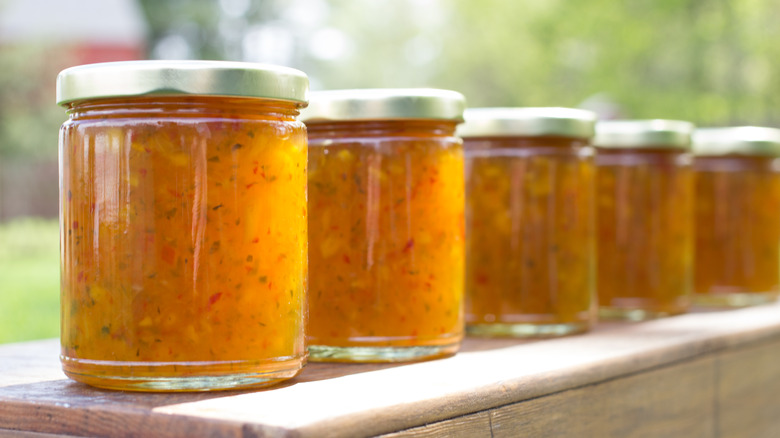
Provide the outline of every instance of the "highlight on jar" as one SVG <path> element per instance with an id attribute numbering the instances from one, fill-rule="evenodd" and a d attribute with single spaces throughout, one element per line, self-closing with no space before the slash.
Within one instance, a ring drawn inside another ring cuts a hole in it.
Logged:
<path id="1" fill-rule="evenodd" d="M 463 138 L 466 161 L 466 312 L 467 334 L 482 336 L 548 337 L 586 332 L 595 321 L 595 219 L 594 212 L 595 168 L 591 143 L 596 117 L 591 111 L 564 108 L 480 108 L 466 110 L 465 123 L 457 129 Z"/>
<path id="2" fill-rule="evenodd" d="M 641 320 L 684 313 L 689 309 L 693 284 L 693 180 L 690 147 L 693 125 L 684 121 L 662 120 L 633 120 L 629 121 L 606 121 L 597 123 L 594 143 L 597 148 L 597 288 L 601 319 Z"/>
<path id="3" fill-rule="evenodd" d="M 693 138 L 695 186 L 695 249 L 694 302 L 700 305 L 738 307 L 768 303 L 777 300 L 780 286 L 780 130 L 762 127 L 703 128 L 696 130 Z"/>
<path id="4" fill-rule="evenodd" d="M 452 355 L 457 351 L 463 336 L 464 188 L 462 141 L 454 135 L 456 126 L 461 121 L 466 99 L 461 94 L 451 91 L 431 89 L 370 89 L 327 91 L 312 94 L 310 106 L 301 114 L 309 133 L 310 284 L 308 338 L 310 361 L 370 362 L 416 361 Z"/>
<path id="5" fill-rule="evenodd" d="M 295 118 L 307 101 L 308 78 L 298 70 L 259 64 L 203 61 L 139 61 L 78 66 L 59 73 L 57 85 L 57 103 L 67 108 L 68 119 L 60 129 L 61 317 L 62 366 L 69 378 L 98 387 L 140 391 L 193 391 L 265 386 L 291 378 L 299 372 L 306 360 L 304 331 L 307 267 L 307 215 L 306 192 L 307 144 L 305 126 Z"/>

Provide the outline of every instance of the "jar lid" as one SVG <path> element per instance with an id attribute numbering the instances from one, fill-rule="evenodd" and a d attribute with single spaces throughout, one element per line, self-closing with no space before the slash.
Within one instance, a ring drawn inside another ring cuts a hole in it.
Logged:
<path id="1" fill-rule="evenodd" d="M 696 155 L 708 156 L 735 155 L 780 156 L 780 129 L 750 126 L 742 127 L 710 128 L 696 129 L 693 134 L 693 150 Z"/>
<path id="2" fill-rule="evenodd" d="M 593 138 L 596 114 L 590 111 L 577 109 L 551 107 L 525 108 L 479 108 L 467 109 L 465 113 L 465 123 L 458 127 L 458 134 L 462 137 L 517 136 L 558 136 L 584 138 Z"/>
<path id="3" fill-rule="evenodd" d="M 595 146 L 607 148 L 659 148 L 690 149 L 691 135 L 694 128 L 693 124 L 685 121 L 655 119 L 657 120 L 627 120 L 601 121 L 596 124 L 596 135 L 593 142 Z"/>
<path id="4" fill-rule="evenodd" d="M 300 119 L 306 123 L 315 123 L 337 121 L 427 119 L 462 121 L 465 107 L 465 97 L 458 92 L 438 89 L 418 88 L 420 89 L 360 89 L 311 92 L 309 106 L 301 114 Z"/>
<path id="5" fill-rule="evenodd" d="M 79 100 L 136 96 L 198 95 L 248 97 L 287 100 L 307 104 L 308 78 L 303 72 L 287 67 L 254 63 L 215 61 L 126 61 L 83 65 L 65 69 L 57 76 L 56 104 L 64 106 Z"/>

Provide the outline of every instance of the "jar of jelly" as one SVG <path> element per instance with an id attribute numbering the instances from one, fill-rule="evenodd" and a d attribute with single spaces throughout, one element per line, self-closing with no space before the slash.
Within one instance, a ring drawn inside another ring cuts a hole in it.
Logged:
<path id="1" fill-rule="evenodd" d="M 780 287 L 780 130 L 759 127 L 697 129 L 693 136 L 695 188 L 695 252 L 694 299 L 697 304 L 728 306 L 744 306 L 760 304 L 777 300 Z"/>
<path id="2" fill-rule="evenodd" d="M 461 122 L 465 101 L 461 93 L 431 89 L 369 89 L 328 91 L 311 94 L 311 103 L 302 116 L 309 133 L 310 284 L 308 338 L 310 359 L 314 361 L 381 362 L 423 360 L 455 354 L 463 335 L 464 202 L 464 186 L 462 142 L 455 134 L 456 125 Z"/>
<path id="3" fill-rule="evenodd" d="M 463 137 L 466 162 L 466 321 L 468 334 L 487 336 L 559 336 L 587 331 L 595 319 L 595 247 L 594 186 L 595 170 L 591 143 L 596 118 L 593 112 L 564 108 L 483 108 L 466 110 L 465 122 L 457 132 Z"/>
<path id="4" fill-rule="evenodd" d="M 62 365 L 66 374 L 74 380 L 105 388 L 145 391 L 190 391 L 263 386 L 295 376 L 306 361 L 304 330 L 307 278 L 306 130 L 296 117 L 307 101 L 308 78 L 297 70 L 260 64 L 194 61 L 141 61 L 86 65 L 63 70 L 57 80 L 57 102 L 67 108 L 68 118 L 60 130 L 61 318 Z"/>
<path id="5" fill-rule="evenodd" d="M 693 278 L 693 183 L 691 165 L 690 140 L 693 127 L 689 122 L 665 120 L 639 120 L 635 121 L 605 121 L 597 124 L 594 143 L 597 147 L 597 286 L 601 318 L 610 319 L 641 320 L 686 312 L 690 304 Z"/>

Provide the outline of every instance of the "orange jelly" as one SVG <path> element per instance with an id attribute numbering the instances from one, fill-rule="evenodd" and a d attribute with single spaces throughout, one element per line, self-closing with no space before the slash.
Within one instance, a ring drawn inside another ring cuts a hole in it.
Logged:
<path id="1" fill-rule="evenodd" d="M 693 276 L 693 184 L 690 149 L 690 133 L 693 127 L 687 122 L 653 120 L 602 122 L 598 124 L 595 143 L 598 148 L 597 158 L 598 292 L 601 318 L 638 320 L 686 312 L 690 304 Z"/>
<path id="2" fill-rule="evenodd" d="M 696 244 L 695 249 L 695 302 L 703 305 L 742 306 L 760 304 L 776 300 L 780 291 L 780 157 L 780 130 L 756 127 L 698 129 L 694 135 L 694 169 L 696 182 L 695 205 Z"/>
<path id="3" fill-rule="evenodd" d="M 466 110 L 466 121 L 459 130 L 464 139 L 466 159 L 467 191 L 466 214 L 467 220 L 466 317 L 468 334 L 490 336 L 558 336 L 586 331 L 595 320 L 595 244 L 594 188 L 595 170 L 591 143 L 596 115 L 587 111 L 562 108 L 484 108 Z"/>
<path id="4" fill-rule="evenodd" d="M 309 130 L 310 282 L 308 340 L 311 361 L 379 362 L 428 359 L 453 354 L 458 348 L 463 335 L 464 191 L 462 143 L 454 134 L 456 124 L 462 116 L 464 98 L 457 93 L 438 90 L 346 90 L 312 94 L 311 105 L 302 116 Z"/>
<path id="5" fill-rule="evenodd" d="M 68 106 L 69 119 L 60 131 L 61 183 L 61 332 L 63 369 L 70 378 L 95 386 L 127 390 L 160 391 L 210 390 L 271 384 L 295 376 L 306 361 L 304 332 L 307 279 L 306 130 L 294 117 L 305 102 L 306 77 L 293 70 L 235 63 L 199 62 L 134 62 L 78 67 L 61 72 L 58 85 L 60 103 Z M 165 90 L 163 95 L 108 97 L 152 83 Z M 304 87 L 270 99 L 257 97 L 285 80 Z M 192 85 L 205 77 L 214 82 L 205 90 Z M 116 77 L 125 81 L 120 88 L 111 88 Z M 237 96 L 203 95 L 208 92 Z"/>

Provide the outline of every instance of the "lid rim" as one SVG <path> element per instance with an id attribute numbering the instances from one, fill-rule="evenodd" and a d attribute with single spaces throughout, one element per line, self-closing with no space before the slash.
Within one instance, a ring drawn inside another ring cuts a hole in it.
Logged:
<path id="1" fill-rule="evenodd" d="M 766 127 L 748 126 L 740 126 L 738 127 L 708 128 L 701 128 L 696 130 L 693 135 L 693 150 L 695 155 L 704 157 L 711 156 L 780 156 L 780 129 Z"/>
<path id="2" fill-rule="evenodd" d="M 458 130 L 458 134 L 464 138 L 491 137 L 527 137 L 558 136 L 576 138 L 593 138 L 596 119 L 596 114 L 590 111 L 572 108 L 554 107 L 493 107 L 489 108 L 471 108 L 466 110 L 465 115 L 466 121 Z"/>
<path id="3" fill-rule="evenodd" d="M 267 64 L 223 61 L 168 61 L 146 60 L 89 64 L 68 68 L 58 74 L 56 86 L 56 101 L 58 105 L 67 106 L 75 102 L 87 100 L 129 97 L 197 95 L 208 96 L 225 96 L 285 100 L 306 104 L 308 100 L 308 77 L 302 72 L 291 68 Z"/>
<path id="4" fill-rule="evenodd" d="M 593 143 L 597 148 L 636 149 L 676 149 L 691 150 L 691 136 L 695 125 L 689 122 L 678 120 L 654 119 L 644 120 L 617 120 L 601 121 L 596 124 L 596 133 Z"/>
<path id="5" fill-rule="evenodd" d="M 308 124 L 357 121 L 423 120 L 462 121 L 465 108 L 465 96 L 455 91 L 430 88 L 376 88 L 374 89 L 353 89 L 318 91 L 311 93 L 309 107 L 302 111 L 300 119 Z"/>

